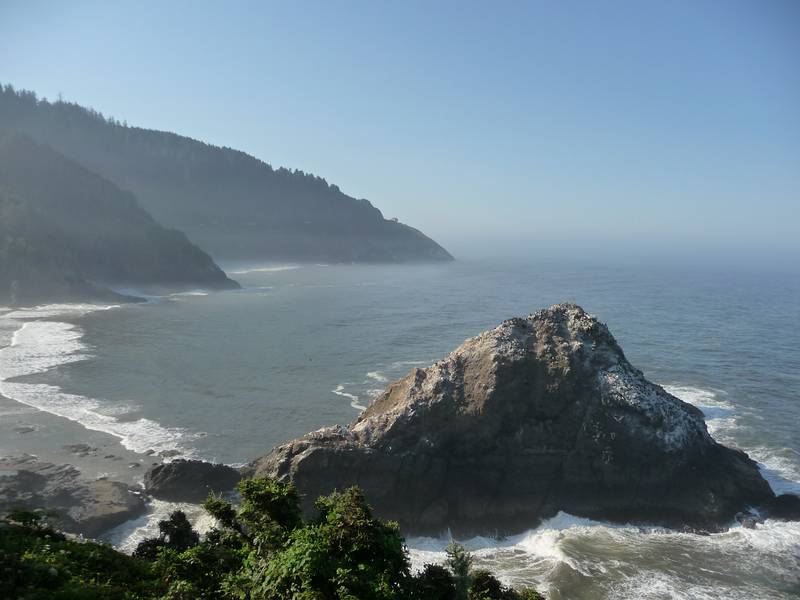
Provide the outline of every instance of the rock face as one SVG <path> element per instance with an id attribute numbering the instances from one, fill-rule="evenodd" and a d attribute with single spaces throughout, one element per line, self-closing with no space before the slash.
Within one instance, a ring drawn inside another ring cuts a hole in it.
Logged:
<path id="1" fill-rule="evenodd" d="M 91 481 L 83 479 L 79 470 L 72 466 L 41 462 L 31 456 L 0 458 L 0 515 L 19 508 L 29 509 L 44 508 L 54 512 L 52 519 L 58 528 L 71 533 L 81 533 L 89 537 L 94 537 L 113 527 L 142 514 L 147 510 L 143 499 L 122 483 L 103 479 Z"/>
<path id="2" fill-rule="evenodd" d="M 438 533 L 448 527 L 459 533 L 489 533 L 521 531 L 560 511 L 593 518 L 715 529 L 729 523 L 740 510 L 770 501 L 775 495 L 745 453 L 719 445 L 709 436 L 701 412 L 648 381 L 627 359 L 606 326 L 574 304 L 560 304 L 525 318 L 512 319 L 463 343 L 449 356 L 426 369 L 416 369 L 384 391 L 353 424 L 324 428 L 278 447 L 249 466 L 249 473 L 292 479 L 309 504 L 319 494 L 354 484 L 360 484 L 379 516 L 398 520 L 407 533 Z"/>
<path id="3" fill-rule="evenodd" d="M 153 467 L 145 473 L 144 483 L 146 492 L 156 498 L 173 501 L 196 502 L 203 502 L 208 496 L 209 492 L 219 493 L 228 491 L 234 488 L 242 476 L 236 469 L 225 465 L 209 463 L 197 460 L 185 460 L 181 459 Z"/>
<path id="4" fill-rule="evenodd" d="M 800 497 L 792 494 L 782 494 L 769 501 L 760 507 L 760 512 L 763 517 L 785 520 L 800 520 Z"/>

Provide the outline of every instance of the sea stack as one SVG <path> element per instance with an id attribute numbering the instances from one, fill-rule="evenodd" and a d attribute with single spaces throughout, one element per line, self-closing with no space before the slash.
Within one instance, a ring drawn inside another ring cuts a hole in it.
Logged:
<path id="1" fill-rule="evenodd" d="M 391 385 L 349 426 L 326 427 L 280 446 L 251 464 L 247 473 L 293 480 L 308 506 L 318 495 L 355 484 L 361 486 L 378 515 L 399 521 L 406 534 L 437 534 L 447 529 L 462 534 L 518 532 L 562 511 L 591 518 L 713 530 L 727 526 L 738 512 L 770 502 L 775 496 L 755 464 L 744 452 L 717 444 L 709 435 L 701 411 L 666 392 L 631 365 L 606 326 L 575 304 L 559 304 L 526 317 L 512 319 L 463 343 L 449 356 L 425 369 L 416 369 Z"/>

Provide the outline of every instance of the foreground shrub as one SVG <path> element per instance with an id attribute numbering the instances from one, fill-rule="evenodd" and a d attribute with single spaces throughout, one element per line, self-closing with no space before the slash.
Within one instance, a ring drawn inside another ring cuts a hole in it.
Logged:
<path id="1" fill-rule="evenodd" d="M 179 510 L 173 512 L 168 519 L 159 522 L 159 528 L 160 534 L 158 538 L 146 539 L 139 543 L 133 554 L 136 557 L 154 560 L 158 557 L 159 549 L 166 548 L 182 552 L 200 543 L 200 537 L 193 529 L 185 514 Z"/>
<path id="2" fill-rule="evenodd" d="M 451 572 L 442 565 L 430 564 L 426 564 L 421 572 L 416 576 L 414 584 L 414 598 L 421 600 L 435 599 L 438 600 L 456 600 L 456 590 L 455 579 Z"/>
<path id="3" fill-rule="evenodd" d="M 20 512 L 0 524 L 0 596 L 28 600 L 61 599 L 186 600 L 204 599 L 275 600 L 543 600 L 534 590 L 513 591 L 484 570 L 472 571 L 473 557 L 459 544 L 448 545 L 446 565 L 426 565 L 418 575 L 412 576 L 408 554 L 397 524 L 375 518 L 361 491 L 355 487 L 318 498 L 316 505 L 317 516 L 304 522 L 297 493 L 293 486 L 270 479 L 248 479 L 239 483 L 241 502 L 237 507 L 223 499 L 211 496 L 203 506 L 220 524 L 203 538 L 194 531 L 184 513 L 177 511 L 159 523 L 159 537 L 140 542 L 133 556 L 127 556 L 103 544 L 73 541 L 47 527 L 35 513 Z"/>
<path id="4" fill-rule="evenodd" d="M 9 599 L 42 600 L 54 598 L 73 599 L 112 599 L 159 598 L 165 589 L 155 576 L 150 563 L 123 554 L 106 545 L 90 542 L 80 542 L 67 539 L 64 535 L 40 526 L 25 526 L 5 521 L 0 523 L 0 597 Z"/>

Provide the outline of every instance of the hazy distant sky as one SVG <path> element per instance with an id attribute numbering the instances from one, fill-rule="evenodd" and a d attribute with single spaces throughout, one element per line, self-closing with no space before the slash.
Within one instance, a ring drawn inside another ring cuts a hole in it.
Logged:
<path id="1" fill-rule="evenodd" d="M 317 173 L 355 197 L 368 197 L 388 217 L 399 217 L 459 251 L 492 239 L 598 247 L 607 242 L 677 248 L 703 246 L 800 251 L 800 2 L 767 0 L 588 2 L 217 2 L 45 2 L 0 0 L 0 80 L 54 99 L 58 94 L 139 126 L 168 130 L 246 151 L 270 163 Z"/>

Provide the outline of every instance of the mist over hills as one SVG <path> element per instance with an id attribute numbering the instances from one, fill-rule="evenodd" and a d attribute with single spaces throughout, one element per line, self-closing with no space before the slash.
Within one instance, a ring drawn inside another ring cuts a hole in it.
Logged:
<path id="1" fill-rule="evenodd" d="M 17 92 L 10 86 L 0 86 L 0 127 L 19 131 L 53 148 L 136 195 L 141 205 L 161 223 L 185 231 L 189 238 L 218 259 L 237 260 L 275 260 L 341 262 L 395 262 L 452 260 L 452 256 L 441 246 L 415 228 L 384 217 L 369 201 L 351 197 L 318 176 L 271 166 L 241 151 L 218 147 L 172 133 L 131 127 L 76 104 L 38 100 L 33 92 Z"/>
<path id="2" fill-rule="evenodd" d="M 0 130 L 0 304 L 18 304 L 60 300 L 121 300 L 121 296 L 104 287 L 112 285 L 172 291 L 197 287 L 223 289 L 239 287 L 214 263 L 211 257 L 189 241 L 182 232 L 162 227 L 138 204 L 134 196 L 55 151 L 19 133 Z"/>

